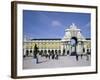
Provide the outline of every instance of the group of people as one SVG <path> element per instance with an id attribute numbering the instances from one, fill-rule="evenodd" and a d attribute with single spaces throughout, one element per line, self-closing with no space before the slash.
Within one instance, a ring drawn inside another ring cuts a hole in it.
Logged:
<path id="1" fill-rule="evenodd" d="M 34 54 L 35 57 L 34 58 L 36 59 L 36 63 L 40 63 L 38 62 L 39 56 L 44 57 L 50 59 L 54 59 L 52 60 L 56 59 L 57 61 L 59 56 L 58 53 L 52 53 L 52 52 L 48 54 L 39 54 L 39 51 L 35 56 Z"/>
<path id="2" fill-rule="evenodd" d="M 46 58 L 53 59 L 58 59 L 58 55 L 59 56 L 56 52 L 55 54 L 53 53 L 44 55 Z"/>
<path id="3" fill-rule="evenodd" d="M 81 58 L 81 60 L 83 56 L 85 56 L 87 61 L 89 60 L 89 54 L 82 55 L 84 54 L 78 55 L 76 53 L 76 58 L 77 62 L 79 59 L 79 55 Z"/>

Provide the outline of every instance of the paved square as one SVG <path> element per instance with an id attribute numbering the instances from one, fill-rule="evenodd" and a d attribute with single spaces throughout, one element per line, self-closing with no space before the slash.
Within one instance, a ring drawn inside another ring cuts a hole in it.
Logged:
<path id="1" fill-rule="evenodd" d="M 91 64 L 91 59 L 89 55 L 89 59 L 88 61 L 86 56 L 84 56 L 83 55 L 82 60 L 80 56 L 78 57 L 78 61 L 77 61 L 75 56 L 59 56 L 59 58 L 57 59 L 51 59 L 39 56 L 38 59 L 38 64 L 36 64 L 36 59 L 35 59 L 32 57 L 27 57 L 23 58 L 23 69 L 33 69 L 48 68 L 54 68 L 69 67 L 75 67 L 90 66 Z"/>

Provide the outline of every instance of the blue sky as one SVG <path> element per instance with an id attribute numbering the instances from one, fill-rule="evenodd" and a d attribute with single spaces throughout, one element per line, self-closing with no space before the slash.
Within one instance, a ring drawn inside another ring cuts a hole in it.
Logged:
<path id="1" fill-rule="evenodd" d="M 90 25 L 91 19 L 91 15 L 88 13 L 79 13 L 63 12 L 52 12 L 48 11 L 50 12 L 44 11 L 37 11 L 27 10 L 23 10 L 23 28 L 24 38 L 63 38 L 64 34 L 64 30 L 67 28 L 69 28 L 69 26 L 73 23 L 75 23 L 78 27 L 79 28 L 80 28 L 82 33 L 84 37 L 89 38 L 90 38 L 91 34 L 90 36 L 91 32 L 90 31 L 91 27 Z"/>

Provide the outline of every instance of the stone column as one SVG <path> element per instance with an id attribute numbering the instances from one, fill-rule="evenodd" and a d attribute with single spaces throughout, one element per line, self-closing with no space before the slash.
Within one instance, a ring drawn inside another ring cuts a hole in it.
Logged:
<path id="1" fill-rule="evenodd" d="M 68 51 L 69 49 L 69 55 L 71 55 L 71 42 L 70 41 L 66 42 L 68 43 L 67 48 Z"/>
<path id="2" fill-rule="evenodd" d="M 83 53 L 83 49 L 82 42 L 80 40 L 77 45 L 77 49 L 76 50 L 78 55 L 81 55 Z"/>
<path id="3" fill-rule="evenodd" d="M 62 41 L 61 46 L 61 56 L 63 53 L 64 46 Z"/>
<path id="4" fill-rule="evenodd" d="M 27 55 L 26 54 L 26 49 L 24 47 L 23 52 L 23 56 Z"/>

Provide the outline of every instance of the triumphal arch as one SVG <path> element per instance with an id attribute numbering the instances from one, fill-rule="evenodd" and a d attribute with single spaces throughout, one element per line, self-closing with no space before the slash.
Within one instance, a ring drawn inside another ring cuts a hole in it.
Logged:
<path id="1" fill-rule="evenodd" d="M 62 45 L 61 46 L 61 50 L 65 50 L 66 53 L 69 53 L 69 55 L 73 54 L 72 55 L 76 54 L 80 55 L 81 54 L 86 54 L 87 50 L 91 51 L 90 50 L 90 44 L 91 46 L 90 42 L 91 44 L 90 39 L 89 37 L 88 39 L 83 36 L 80 29 L 78 29 L 76 25 L 73 23 L 71 24 L 73 25 L 70 25 L 69 29 L 65 29 L 65 34 L 61 41 Z"/>

